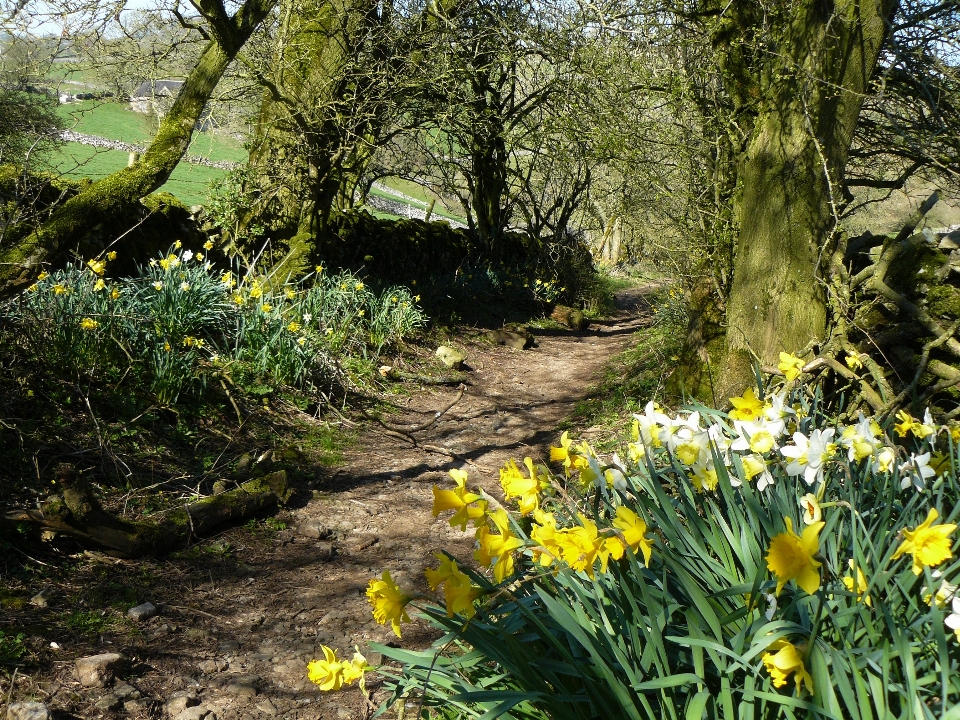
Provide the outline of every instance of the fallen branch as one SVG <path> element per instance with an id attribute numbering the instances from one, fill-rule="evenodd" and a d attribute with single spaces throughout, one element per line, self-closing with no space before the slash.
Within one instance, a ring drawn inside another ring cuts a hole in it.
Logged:
<path id="1" fill-rule="evenodd" d="M 285 471 L 278 471 L 242 484 L 233 490 L 208 497 L 167 512 L 161 520 L 132 522 L 121 519 L 103 509 L 89 487 L 78 478 L 71 466 L 62 466 L 58 474 L 58 481 L 62 488 L 62 496 L 49 505 L 46 512 L 22 509 L 8 512 L 1 518 L 10 523 L 32 523 L 40 529 L 70 536 L 85 544 L 101 548 L 113 556 L 129 558 L 163 554 L 178 546 L 188 543 L 193 536 L 202 535 L 222 523 L 243 518 L 285 502 L 289 495 Z"/>

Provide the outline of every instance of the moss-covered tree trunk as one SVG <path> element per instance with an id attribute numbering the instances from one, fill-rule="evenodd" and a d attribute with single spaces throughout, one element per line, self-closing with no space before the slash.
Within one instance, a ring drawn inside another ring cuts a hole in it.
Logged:
<path id="1" fill-rule="evenodd" d="M 752 359 L 775 365 L 780 351 L 794 352 L 826 334 L 828 317 L 822 270 L 836 224 L 834 202 L 839 202 L 839 186 L 861 108 L 896 4 L 893 0 L 839 0 L 835 3 L 808 0 L 792 4 L 781 33 L 758 66 L 759 71 L 750 81 L 760 96 L 759 111 L 738 168 L 739 192 L 734 205 L 739 228 L 734 261 L 734 278 L 727 304 L 727 354 L 722 381 L 723 391 L 735 391 L 750 383 Z"/>
<path id="2" fill-rule="evenodd" d="M 0 251 L 0 298 L 14 294 L 28 285 L 44 265 L 62 259 L 74 241 L 90 229 L 127 212 L 144 197 L 162 186 L 168 179 L 187 150 L 202 112 L 227 67 L 269 11 L 273 0 L 248 0 L 233 18 L 227 16 L 221 5 L 211 3 L 207 13 L 211 26 L 208 41 L 170 110 L 164 117 L 154 139 L 137 162 L 92 184 L 62 204 L 41 226 L 21 240 Z"/>
<path id="3" fill-rule="evenodd" d="M 266 199 L 257 222 L 265 221 L 272 239 L 287 244 L 287 255 L 275 270 L 284 275 L 297 273 L 307 267 L 318 235 L 324 231 L 332 211 L 349 205 L 356 184 L 379 134 L 382 107 L 378 101 L 385 78 L 379 65 L 379 27 L 386 21 L 387 5 L 363 0 L 342 0 L 320 1 L 282 0 L 280 24 L 271 74 L 261 77 L 266 87 L 251 153 L 251 165 L 255 168 L 261 196 Z"/>

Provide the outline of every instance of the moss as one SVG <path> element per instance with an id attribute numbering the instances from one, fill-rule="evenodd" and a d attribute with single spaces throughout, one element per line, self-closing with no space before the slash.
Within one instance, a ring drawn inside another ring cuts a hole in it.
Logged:
<path id="1" fill-rule="evenodd" d="M 17 591 L 7 589 L 0 587 L 0 607 L 11 610 L 22 610 L 25 606 L 27 602 L 27 598 L 25 594 Z"/>
<path id="2" fill-rule="evenodd" d="M 937 284 L 930 288 L 926 296 L 930 313 L 935 317 L 949 316 L 955 318 L 960 317 L 960 290 L 951 286 L 943 284 Z"/>

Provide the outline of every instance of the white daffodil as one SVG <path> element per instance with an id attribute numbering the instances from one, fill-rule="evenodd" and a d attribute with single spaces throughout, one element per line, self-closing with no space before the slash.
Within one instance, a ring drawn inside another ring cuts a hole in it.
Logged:
<path id="1" fill-rule="evenodd" d="M 931 453 L 929 451 L 920 455 L 911 454 L 910 458 L 904 463 L 899 466 L 898 470 L 901 475 L 901 489 L 904 490 L 908 488 L 912 485 L 919 491 L 925 490 L 927 478 L 935 476 L 936 474 L 935 470 L 929 466 L 929 461 Z"/>
<path id="2" fill-rule="evenodd" d="M 640 440 L 649 448 L 659 447 L 661 444 L 659 437 L 660 427 L 663 422 L 673 422 L 668 416 L 660 411 L 659 407 L 651 400 L 646 404 L 644 414 L 633 414 Z"/>
<path id="3" fill-rule="evenodd" d="M 735 421 L 734 425 L 739 437 L 733 441 L 729 447 L 733 450 L 742 452 L 747 451 L 755 453 L 766 453 L 778 447 L 777 438 L 782 431 L 783 422 L 771 422 L 764 419 L 756 422 L 752 421 Z"/>
<path id="4" fill-rule="evenodd" d="M 755 480 L 758 491 L 763 491 L 765 488 L 774 484 L 774 480 L 768 468 L 765 459 L 760 455 L 756 454 L 752 454 L 741 457 L 741 462 L 743 467 L 746 480 L 751 481 Z"/>
<path id="5" fill-rule="evenodd" d="M 875 420 L 865 418 L 861 412 L 857 425 L 844 428 L 838 443 L 848 449 L 848 460 L 853 461 L 859 461 L 876 453 L 880 446 L 880 438 L 881 430 Z"/>
<path id="6" fill-rule="evenodd" d="M 812 484 L 817 481 L 822 481 L 825 463 L 829 460 L 836 451 L 836 445 L 832 442 L 835 430 L 831 428 L 826 430 L 813 429 L 809 438 L 799 432 L 794 433 L 793 438 L 795 444 L 782 447 L 780 451 L 783 456 L 792 460 L 786 468 L 789 475 L 803 475 L 806 484 Z"/>
<path id="7" fill-rule="evenodd" d="M 960 642 L 960 597 L 954 597 L 952 601 L 952 612 L 945 620 L 946 626 L 953 631 L 958 642 Z"/>

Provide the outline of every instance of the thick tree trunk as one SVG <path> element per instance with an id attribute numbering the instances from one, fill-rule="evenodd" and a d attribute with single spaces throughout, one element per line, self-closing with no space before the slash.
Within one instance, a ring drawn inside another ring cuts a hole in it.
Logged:
<path id="1" fill-rule="evenodd" d="M 379 131 L 375 84 L 378 67 L 352 68 L 362 47 L 381 20 L 376 4 L 366 0 L 343 0 L 306 4 L 292 0 L 284 0 L 272 75 L 262 79 L 267 86 L 251 152 L 251 164 L 270 186 L 263 195 L 270 199 L 259 211 L 258 223 L 265 219 L 271 238 L 287 245 L 288 253 L 277 270 L 282 276 L 306 269 L 318 235 L 326 229 L 332 211 L 350 205 L 353 190 L 369 156 L 368 144 L 372 145 Z"/>
<path id="2" fill-rule="evenodd" d="M 815 0 L 796 3 L 777 55 L 765 62 L 757 84 L 763 101 L 738 172 L 740 191 L 734 206 L 740 228 L 734 263 L 734 279 L 727 307 L 727 358 L 722 384 L 724 391 L 736 391 L 752 381 L 752 361 L 775 365 L 780 351 L 795 352 L 827 333 L 827 303 L 820 269 L 836 226 L 833 202 L 839 202 L 839 186 L 861 107 L 896 3 L 889 0 L 841 0 L 831 5 Z"/>
<path id="3" fill-rule="evenodd" d="M 161 123 L 156 136 L 137 162 L 94 183 L 63 203 L 42 226 L 22 240 L 0 251 L 0 297 L 12 295 L 26 287 L 44 265 L 61 259 L 79 237 L 89 229 L 125 213 L 143 198 L 163 185 L 186 152 L 202 112 L 227 67 L 270 9 L 273 0 L 251 0 L 233 18 L 221 17 L 197 63 L 188 76 L 172 107 Z"/>

